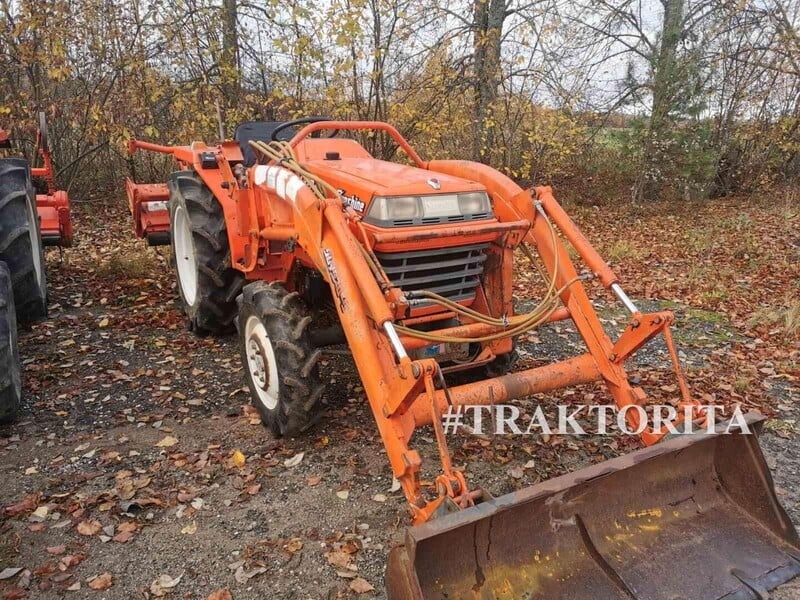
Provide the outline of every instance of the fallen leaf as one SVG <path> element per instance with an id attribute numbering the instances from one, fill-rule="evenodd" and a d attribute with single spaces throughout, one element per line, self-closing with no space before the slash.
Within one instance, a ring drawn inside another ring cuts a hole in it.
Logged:
<path id="1" fill-rule="evenodd" d="M 336 496 L 341 499 L 346 501 L 349 497 L 349 490 L 341 490 L 336 492 Z"/>
<path id="2" fill-rule="evenodd" d="M 16 575 L 23 570 L 20 566 L 19 568 L 6 568 L 0 571 L 0 580 L 10 579 Z"/>
<path id="3" fill-rule="evenodd" d="M 286 547 L 288 551 L 293 554 L 302 549 L 303 547 L 303 541 L 299 538 L 292 538 L 288 543 Z"/>
<path id="4" fill-rule="evenodd" d="M 65 545 L 57 545 L 59 546 L 55 546 L 47 547 L 46 550 L 49 554 L 54 555 L 60 555 L 64 553 L 66 549 Z"/>
<path id="5" fill-rule="evenodd" d="M 208 596 L 206 600 L 233 600 L 232 596 L 230 591 L 226 589 L 218 589 L 213 592 Z"/>
<path id="6" fill-rule="evenodd" d="M 175 578 L 173 578 L 167 574 L 160 575 L 156 580 L 151 583 L 150 592 L 157 597 L 161 597 L 165 595 L 176 586 L 178 585 L 184 573 Z"/>
<path id="7" fill-rule="evenodd" d="M 36 522 L 40 522 L 44 520 L 49 513 L 48 506 L 44 505 L 39 507 L 30 515 L 29 520 Z"/>
<path id="8" fill-rule="evenodd" d="M 94 520 L 86 520 L 80 522 L 77 526 L 77 530 L 79 534 L 86 536 L 91 536 L 96 534 L 100 532 L 102 528 L 101 522 Z"/>
<path id="9" fill-rule="evenodd" d="M 99 591 L 109 589 L 113 584 L 113 577 L 110 572 L 106 572 L 89 580 L 88 581 L 88 585 L 91 589 Z"/>
<path id="10" fill-rule="evenodd" d="M 171 447 L 177 444 L 178 442 L 177 438 L 168 435 L 158 442 L 155 446 L 158 447 Z"/>
<path id="11" fill-rule="evenodd" d="M 311 487 L 313 487 L 319 484 L 322 480 L 322 475 L 314 475 L 307 478 L 307 485 Z"/>
<path id="12" fill-rule="evenodd" d="M 22 513 L 33 511 L 36 507 L 39 501 L 39 494 L 32 494 L 27 496 L 21 501 L 15 504 L 5 507 L 5 513 L 10 516 L 16 516 Z"/>
<path id="13" fill-rule="evenodd" d="M 370 583 L 361 577 L 357 577 L 350 582 L 350 589 L 356 593 L 360 594 L 367 593 L 371 591 L 374 591 L 374 587 Z"/>
<path id="14" fill-rule="evenodd" d="M 75 566 L 81 562 L 85 558 L 85 554 L 76 554 L 74 555 L 67 555 L 62 558 L 59 562 L 59 570 L 64 571 L 71 567 Z"/>
<path id="15" fill-rule="evenodd" d="M 121 531 L 113 537 L 114 541 L 118 543 L 126 543 L 134 537 L 134 532 L 128 531 Z"/>
<path id="16" fill-rule="evenodd" d="M 246 463 L 246 458 L 244 454 L 239 450 L 235 450 L 232 457 L 233 463 L 236 467 L 243 468 Z"/>
<path id="17" fill-rule="evenodd" d="M 137 522 L 131 521 L 125 521 L 118 526 L 118 531 L 127 532 L 135 532 L 138 528 Z"/>
<path id="18" fill-rule="evenodd" d="M 192 521 L 192 522 L 188 524 L 181 529 L 181 533 L 183 534 L 192 535 L 196 533 L 197 529 L 197 525 L 195 521 Z"/>
<path id="19" fill-rule="evenodd" d="M 325 555 L 329 563 L 337 569 L 341 569 L 348 568 L 352 559 L 350 554 L 347 553 L 340 550 L 333 550 Z"/>
<path id="20" fill-rule="evenodd" d="M 345 578 L 353 578 L 357 577 L 357 572 L 353 570 L 349 570 L 343 569 L 341 570 L 337 570 L 336 574 L 340 577 Z"/>
<path id="21" fill-rule="evenodd" d="M 264 567 L 259 566 L 249 570 L 245 570 L 243 566 L 239 566 L 234 573 L 234 577 L 237 582 L 241 584 L 247 583 L 250 579 L 260 574 L 264 573 L 268 570 Z"/>
<path id="22" fill-rule="evenodd" d="M 296 466 L 300 464 L 304 456 L 304 452 L 300 452 L 294 456 L 284 461 L 284 466 L 287 468 L 291 468 Z"/>

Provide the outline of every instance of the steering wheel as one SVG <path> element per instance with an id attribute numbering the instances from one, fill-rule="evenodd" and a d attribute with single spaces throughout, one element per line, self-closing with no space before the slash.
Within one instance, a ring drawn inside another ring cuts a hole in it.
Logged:
<path id="1" fill-rule="evenodd" d="M 304 125 L 317 122 L 321 122 L 331 120 L 323 117 L 305 117 L 282 123 L 272 131 L 270 137 L 272 141 L 279 141 L 278 134 L 283 131 L 299 125 Z M 316 131 L 311 134 L 311 138 L 316 138 L 321 137 L 321 131 Z M 326 137 L 331 138 L 336 136 L 340 130 L 336 129 Z"/>

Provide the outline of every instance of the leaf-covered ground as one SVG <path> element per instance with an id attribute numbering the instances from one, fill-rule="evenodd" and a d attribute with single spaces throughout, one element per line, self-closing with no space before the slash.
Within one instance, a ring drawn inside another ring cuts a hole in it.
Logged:
<path id="1" fill-rule="evenodd" d="M 0 594 L 7 598 L 137 598 L 169 596 L 205 599 L 383 597 L 382 580 L 386 554 L 407 523 L 401 492 L 396 490 L 360 384 L 347 357 L 331 356 L 323 363 L 328 408 L 325 420 L 302 440 L 272 439 L 249 407 L 235 336 L 199 339 L 185 330 L 177 299 L 167 249 L 151 249 L 133 238 L 127 212 L 122 202 L 109 205 L 85 204 L 76 211 L 77 246 L 70 250 L 48 252 L 51 318 L 20 333 L 27 401 L 19 423 L 0 429 L 1 506 L 0 572 Z M 800 207 L 780 198 L 762 202 L 741 200 L 692 205 L 576 209 L 572 213 L 590 240 L 612 261 L 630 295 L 646 308 L 671 307 L 679 316 L 677 341 L 692 389 L 700 399 L 762 411 L 769 419 L 763 441 L 782 501 L 796 522 L 800 519 L 800 458 L 796 429 L 800 351 Z M 498 495 L 638 447 L 634 439 L 619 437 L 478 438 L 461 435 L 449 438 L 456 464 L 466 466 L 469 479 Z M 520 341 L 524 365 L 581 352 L 579 338 L 566 322 L 545 327 Z M 657 401 L 675 399 L 663 348 L 655 343 L 643 350 L 631 369 Z M 588 386 L 522 402 L 523 406 L 610 401 L 600 386 Z M 608 331 L 620 331 L 626 316 L 599 287 L 592 292 Z M 515 290 L 521 305 L 537 298 L 533 274 L 521 272 Z M 435 445 L 428 429 L 415 442 L 428 466 L 435 464 Z M 792 598 L 798 588 L 788 587 L 781 597 Z"/>

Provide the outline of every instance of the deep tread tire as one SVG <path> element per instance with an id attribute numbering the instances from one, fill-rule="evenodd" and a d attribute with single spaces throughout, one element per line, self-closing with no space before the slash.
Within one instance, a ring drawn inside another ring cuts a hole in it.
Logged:
<path id="1" fill-rule="evenodd" d="M 33 321 L 47 317 L 47 292 L 42 243 L 34 189 L 31 180 L 29 166 L 25 159 L 0 159 L 0 261 L 5 262 L 11 274 L 16 310 L 16 318 L 20 321 Z"/>
<path id="2" fill-rule="evenodd" d="M 483 374 L 486 378 L 493 378 L 505 375 L 509 373 L 518 359 L 519 355 L 516 349 L 516 342 L 511 352 L 498 356 L 491 362 L 481 367 Z"/>
<path id="3" fill-rule="evenodd" d="M 16 314 L 10 272 L 5 263 L 0 262 L 0 424 L 9 423 L 16 419 L 21 403 L 21 370 L 17 344 Z"/>
<path id="4" fill-rule="evenodd" d="M 173 258 L 176 262 L 183 259 L 176 250 L 175 213 L 181 208 L 188 216 L 191 229 L 191 242 L 196 264 L 196 290 L 193 301 L 189 303 L 179 272 L 176 268 L 179 289 L 185 314 L 187 315 L 190 329 L 200 334 L 225 332 L 230 330 L 237 311 L 236 298 L 240 293 L 244 282 L 242 273 L 232 268 L 226 225 L 222 207 L 195 171 L 182 171 L 173 173 L 168 183 L 171 198 L 169 202 Z"/>
<path id="5" fill-rule="evenodd" d="M 322 413 L 321 399 L 325 388 L 320 380 L 318 362 L 322 352 L 311 344 L 308 325 L 310 321 L 302 301 L 296 292 L 288 292 L 282 284 L 275 282 L 256 281 L 245 286 L 239 300 L 238 326 L 240 341 L 240 351 L 253 404 L 258 409 L 263 423 L 279 436 L 294 437 L 304 432 L 316 423 Z M 270 343 L 275 362 L 278 383 L 275 406 L 271 408 L 260 400 L 259 390 L 248 362 L 248 351 L 252 352 L 251 341 L 248 337 L 248 323 L 256 323 L 250 319 L 256 319 L 262 324 Z"/>

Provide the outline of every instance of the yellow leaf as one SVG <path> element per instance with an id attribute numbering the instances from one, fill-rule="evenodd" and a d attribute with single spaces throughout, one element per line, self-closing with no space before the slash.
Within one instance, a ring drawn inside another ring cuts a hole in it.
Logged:
<path id="1" fill-rule="evenodd" d="M 185 526 L 181 529 L 181 533 L 184 534 L 191 535 L 195 534 L 197 530 L 197 526 L 196 522 L 193 521 L 193 522 Z"/>
<path id="2" fill-rule="evenodd" d="M 179 442 L 176 437 L 170 436 L 166 436 L 160 441 L 156 445 L 156 447 L 169 447 L 173 446 Z"/>
<path id="3" fill-rule="evenodd" d="M 244 466 L 246 462 L 246 457 L 241 451 L 237 450 L 233 454 L 233 461 L 234 465 L 240 468 Z"/>

